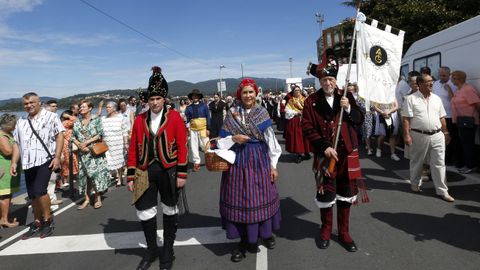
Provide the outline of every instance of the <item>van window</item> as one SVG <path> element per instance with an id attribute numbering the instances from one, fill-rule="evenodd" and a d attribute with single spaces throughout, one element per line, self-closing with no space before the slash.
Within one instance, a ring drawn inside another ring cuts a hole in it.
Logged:
<path id="1" fill-rule="evenodd" d="M 414 62 L 414 70 L 419 71 L 420 71 L 421 68 L 426 66 L 430 68 L 433 77 L 438 79 L 438 69 L 440 68 L 441 64 L 441 55 L 439 51 L 438 53 L 436 53 L 419 58 L 415 59 Z"/>
<path id="2" fill-rule="evenodd" d="M 405 64 L 401 66 L 400 72 L 400 76 L 404 78 L 406 82 L 408 78 L 409 66 L 408 64 Z"/>

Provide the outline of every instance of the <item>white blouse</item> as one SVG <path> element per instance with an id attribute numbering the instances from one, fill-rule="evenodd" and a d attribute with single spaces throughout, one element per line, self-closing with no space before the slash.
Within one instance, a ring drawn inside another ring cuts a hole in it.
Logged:
<path id="1" fill-rule="evenodd" d="M 276 139 L 274 131 L 272 127 L 268 127 L 264 132 L 264 135 L 266 142 L 268 146 L 268 150 L 270 159 L 271 167 L 275 169 L 276 169 L 278 161 L 281 155 L 282 151 L 280 144 L 279 144 L 277 139 Z M 217 147 L 220 149 L 230 149 L 235 143 L 233 140 L 231 135 L 224 138 L 219 139 L 217 142 Z"/>

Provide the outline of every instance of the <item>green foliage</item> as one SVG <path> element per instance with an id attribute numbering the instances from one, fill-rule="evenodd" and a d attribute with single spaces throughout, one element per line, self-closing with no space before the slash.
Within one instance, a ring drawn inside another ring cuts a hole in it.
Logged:
<path id="1" fill-rule="evenodd" d="M 404 52 L 416 41 L 437 32 L 459 23 L 480 14 L 480 5 L 478 0 L 366 0 L 364 1 L 354 0 L 342 2 L 347 6 L 356 7 L 358 2 L 362 2 L 360 9 L 366 16 L 405 31 Z"/>

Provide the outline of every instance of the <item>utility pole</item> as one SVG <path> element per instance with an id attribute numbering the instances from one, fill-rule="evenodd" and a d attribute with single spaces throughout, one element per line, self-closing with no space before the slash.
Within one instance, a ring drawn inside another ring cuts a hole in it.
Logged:
<path id="1" fill-rule="evenodd" d="M 290 78 L 292 78 L 293 77 L 292 72 L 292 59 L 290 56 L 289 60 L 290 66 Z"/>

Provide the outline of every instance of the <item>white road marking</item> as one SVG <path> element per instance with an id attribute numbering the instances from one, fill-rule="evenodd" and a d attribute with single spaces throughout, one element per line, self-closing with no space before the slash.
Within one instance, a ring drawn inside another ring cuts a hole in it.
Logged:
<path id="1" fill-rule="evenodd" d="M 0 256 L 21 255 L 59 253 L 105 250 L 136 248 L 145 247 L 144 236 L 142 231 L 136 231 L 134 232 L 108 233 L 81 235 L 57 236 L 52 236 L 42 239 L 37 237 L 26 240 L 18 241 L 0 252 Z M 227 243 L 235 242 L 235 240 L 226 239 L 224 230 L 220 227 L 205 227 L 199 228 L 179 229 L 177 233 L 177 238 L 175 242 L 175 246 L 182 246 Z M 157 230 L 158 236 L 163 235 L 163 230 Z"/>
<path id="2" fill-rule="evenodd" d="M 259 246 L 260 252 L 257 253 L 256 264 L 256 270 L 268 270 L 268 249 L 265 247 L 261 245 Z"/>
<path id="3" fill-rule="evenodd" d="M 5 245 L 12 241 L 21 236 L 28 231 L 29 228 L 27 226 L 26 228 L 14 235 L 1 242 L 0 243 L 0 248 Z M 67 210 L 72 207 L 76 205 L 76 203 L 72 202 L 72 203 L 62 208 L 58 211 L 54 212 L 53 215 L 56 216 Z M 31 206 L 29 206 L 29 207 L 27 210 L 28 214 L 27 215 L 27 223 L 25 224 L 30 224 L 32 221 L 33 223 L 33 216 L 29 214 L 31 213 Z M 31 219 L 30 222 L 28 222 L 29 216 L 31 216 L 30 219 Z"/>

